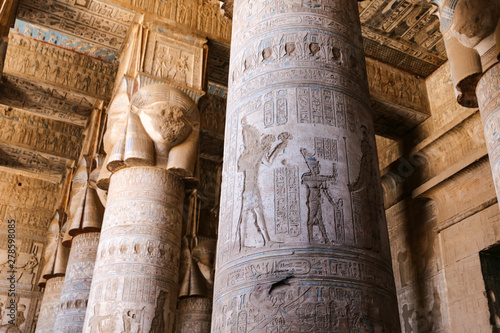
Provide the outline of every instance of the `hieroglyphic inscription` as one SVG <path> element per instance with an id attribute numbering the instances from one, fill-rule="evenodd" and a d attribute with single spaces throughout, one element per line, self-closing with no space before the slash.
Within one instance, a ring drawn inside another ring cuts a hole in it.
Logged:
<path id="1" fill-rule="evenodd" d="M 109 4 L 98 1 L 92 1 L 92 5 L 87 8 L 79 6 L 72 6 L 62 1 L 55 1 L 48 3 L 42 0 L 35 0 L 31 1 L 22 1 L 18 13 L 18 18 L 32 23 L 47 26 L 54 31 L 61 32 L 89 42 L 104 49 L 120 50 L 129 27 L 132 22 L 134 14 L 130 12 Z M 53 32 L 52 35 L 44 36 L 46 40 L 59 37 Z M 64 41 L 69 44 L 75 41 Z M 61 45 L 62 40 L 55 43 Z"/>
<path id="2" fill-rule="evenodd" d="M 0 127 L 5 128 L 0 135 L 0 141 L 22 147 L 35 149 L 35 150 L 72 159 L 76 159 L 80 153 L 83 137 L 83 128 L 76 126 L 42 118 L 23 111 L 0 105 Z"/>
<path id="3" fill-rule="evenodd" d="M 201 128 L 206 129 L 220 133 L 224 133 L 225 116 L 226 114 L 225 110 L 226 108 L 226 99 L 216 95 L 211 94 L 207 94 L 200 101 L 199 106 L 201 117 Z"/>
<path id="4" fill-rule="evenodd" d="M 387 243 L 382 254 L 355 239 L 353 235 L 350 189 L 350 175 L 368 167 L 358 178 L 369 178 L 376 188 L 378 180 L 376 165 L 366 166 L 376 159 L 375 152 L 360 145 L 361 125 L 373 130 L 362 49 L 356 2 L 339 0 L 260 2 L 239 0 L 234 5 L 235 28 L 232 47 L 224 158 L 223 187 L 219 233 L 212 332 L 329 332 L 398 331 L 398 316 L 392 313 L 397 306 Z M 382 230 L 383 217 L 366 215 L 357 221 L 362 229 L 375 228 Z M 373 207 L 382 209 L 382 201 L 370 200 Z M 348 143 L 339 147 L 339 138 L 348 138 Z M 280 148 L 284 132 L 289 141 Z M 278 149 L 279 155 L 275 162 L 270 161 Z M 360 165 L 360 155 L 369 155 Z M 359 268 L 365 263 L 371 267 Z"/>
<path id="5" fill-rule="evenodd" d="M 484 130 L 493 177 L 495 184 L 497 195 L 500 193 L 500 143 L 499 139 L 500 135 L 500 96 L 499 92 L 500 86 L 500 65 L 498 64 L 485 73 L 485 74 L 478 84 L 477 94 L 481 115 L 483 122 Z"/>
<path id="6" fill-rule="evenodd" d="M 177 300 L 178 277 L 182 220 L 181 208 L 184 197 L 184 188 L 181 180 L 168 171 L 154 168 L 126 168 L 115 172 L 110 185 L 91 291 L 83 332 L 123 332 L 129 325 L 139 331 L 152 332 L 172 331 Z"/>
<path id="7" fill-rule="evenodd" d="M 424 84 L 424 80 L 374 60 L 367 58 L 366 64 L 369 80 L 370 92 L 372 96 L 380 99 L 387 100 L 394 103 L 426 113 L 428 113 L 426 98 L 426 92 Z"/>
<path id="8" fill-rule="evenodd" d="M 354 132 L 356 122 L 356 115 L 355 115 L 357 103 L 352 98 L 340 93 L 332 92 L 331 90 L 315 88 L 297 88 L 297 115 L 299 123 L 323 124 L 345 129 L 347 128 L 352 132 Z"/>
<path id="9" fill-rule="evenodd" d="M 0 166 L 16 169 L 43 176 L 47 176 L 47 179 L 55 182 L 60 181 L 68 165 L 68 161 L 67 159 L 43 153 L 25 148 L 13 146 L 0 142 Z"/>
<path id="10" fill-rule="evenodd" d="M 54 332 L 54 326 L 57 314 L 60 308 L 60 298 L 62 290 L 64 283 L 64 277 L 56 277 L 48 280 L 46 286 L 43 297 L 37 324 L 36 329 L 36 333 L 49 333 Z"/>
<path id="11" fill-rule="evenodd" d="M 177 326 L 176 333 L 187 333 L 191 332 L 206 333 L 210 332 L 212 308 L 212 299 L 201 297 L 190 297 L 179 300 L 179 304 L 176 326 Z"/>
<path id="12" fill-rule="evenodd" d="M 208 1 L 182 0 L 167 0 L 163 1 L 145 0 L 135 0 L 129 1 L 121 0 L 124 6 L 138 10 L 142 10 L 156 15 L 164 19 L 174 22 L 178 25 L 185 26 L 196 30 L 203 35 L 207 35 L 217 40 L 229 41 L 231 32 L 231 21 L 222 14 L 220 10 L 220 4 Z"/>
<path id="13" fill-rule="evenodd" d="M 319 158 L 325 160 L 338 162 L 338 140 L 329 138 L 319 138 L 315 137 L 314 140 L 315 155 Z"/>
<path id="14" fill-rule="evenodd" d="M 31 78 L 35 78 L 40 81 L 71 89 L 72 90 L 95 96 L 104 99 L 109 98 L 117 69 L 117 65 L 105 62 L 89 57 L 21 35 L 11 31 L 9 46 L 6 58 L 4 72 L 12 74 L 16 74 Z"/>
<path id="15" fill-rule="evenodd" d="M 263 99 L 264 99 L 263 111 L 264 115 L 264 126 L 269 127 L 275 125 L 283 125 L 287 123 L 289 118 L 287 91 L 286 89 L 270 92 L 264 95 Z"/>
<path id="16" fill-rule="evenodd" d="M 75 236 L 72 242 L 71 250 L 66 271 L 66 276 L 60 299 L 60 310 L 57 316 L 54 327 L 56 331 L 64 332 L 81 331 L 83 327 L 92 278 L 99 240 L 99 232 L 93 232 Z"/>
<path id="17" fill-rule="evenodd" d="M 301 218 L 300 211 L 300 197 L 298 167 L 286 167 L 282 168 L 274 169 L 275 202 L 275 214 L 276 234 L 287 234 L 291 236 L 298 236 L 300 233 Z"/>
<path id="18" fill-rule="evenodd" d="M 9 106 L 40 114 L 48 118 L 73 123 L 84 128 L 93 109 L 94 100 L 90 98 L 70 93 L 68 91 L 56 89 L 47 85 L 32 82 L 21 78 L 8 75 L 3 75 L 4 82 L 0 88 L 0 103 Z"/>

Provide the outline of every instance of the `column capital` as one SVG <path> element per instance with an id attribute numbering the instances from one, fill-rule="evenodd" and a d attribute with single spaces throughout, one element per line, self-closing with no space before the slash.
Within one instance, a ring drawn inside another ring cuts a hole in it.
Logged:
<path id="1" fill-rule="evenodd" d="M 139 88 L 137 82 L 133 80 L 125 80 L 108 110 L 108 124 L 104 139 L 104 148 L 108 155 L 98 181 L 98 186 L 104 189 L 111 173 L 129 166 L 154 166 L 167 169 L 182 177 L 189 177 L 193 176 L 197 154 L 200 125 L 200 116 L 195 102 L 187 95 L 178 89 L 168 85 L 154 84 Z"/>
<path id="2" fill-rule="evenodd" d="M 477 84 L 484 70 L 496 63 L 500 52 L 500 46 L 496 41 L 500 36 L 495 31 L 500 29 L 500 6 L 497 0 L 432 0 L 432 3 L 438 7 L 441 27 L 452 72 L 453 81 L 458 103 L 463 106 L 474 108 L 478 106 L 477 99 L 475 92 Z"/>

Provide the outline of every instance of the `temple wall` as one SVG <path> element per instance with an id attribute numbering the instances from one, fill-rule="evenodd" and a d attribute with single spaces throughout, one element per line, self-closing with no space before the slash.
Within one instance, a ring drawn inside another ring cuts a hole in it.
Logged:
<path id="1" fill-rule="evenodd" d="M 10 300 L 14 299 L 16 304 L 14 325 L 26 333 L 34 331 L 38 312 L 43 295 L 42 290 L 37 286 L 43 264 L 43 253 L 46 240 L 47 228 L 52 216 L 54 207 L 59 198 L 60 186 L 52 183 L 0 170 L 1 174 L 0 181 L 0 241 L 0 329 L 8 325 L 11 312 L 9 308 Z M 8 256 L 9 246 L 15 245 L 16 251 L 15 258 Z M 15 231 L 14 243 L 9 241 L 9 229 Z M 13 263 L 14 273 L 10 272 L 13 268 L 9 265 Z M 8 279 L 14 275 L 14 280 Z M 14 220 L 16 223 L 7 223 Z"/>
<path id="2" fill-rule="evenodd" d="M 500 242 L 498 223 L 499 211 L 479 113 L 477 109 L 467 109 L 456 104 L 448 63 L 444 65 L 428 78 L 427 83 L 431 112 L 431 117 L 397 141 L 377 137 L 391 249 L 398 299 L 402 332 L 490 332 L 488 301 L 478 253 Z"/>

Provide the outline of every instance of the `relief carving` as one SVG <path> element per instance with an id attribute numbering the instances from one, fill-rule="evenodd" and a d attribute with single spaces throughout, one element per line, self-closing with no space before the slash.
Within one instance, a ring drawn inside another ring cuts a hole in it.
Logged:
<path id="1" fill-rule="evenodd" d="M 301 183 L 306 185 L 307 200 L 306 204 L 308 208 L 307 223 L 308 237 L 309 243 L 314 243 L 314 226 L 318 226 L 324 243 L 327 244 L 333 242 L 341 241 L 345 239 L 343 204 L 343 199 L 335 200 L 331 195 L 328 189 L 330 184 L 336 184 L 338 175 L 335 164 L 333 164 L 333 175 L 320 175 L 320 164 L 316 157 L 310 154 L 305 148 L 301 148 L 301 152 L 310 171 L 311 172 L 305 173 L 301 176 Z M 334 209 L 334 220 L 335 240 L 329 239 L 324 223 L 322 211 L 323 207 L 322 195 L 323 193 Z"/>
<path id="2" fill-rule="evenodd" d="M 379 223 L 385 220 L 385 215 L 380 204 L 383 200 L 380 196 L 380 186 L 377 182 L 379 178 L 379 174 L 376 166 L 377 164 L 375 159 L 376 153 L 370 141 L 368 130 L 364 125 L 361 129 L 363 137 L 361 141 L 361 160 L 358 174 L 353 182 L 349 179 L 348 188 L 350 193 L 352 205 L 352 215 L 354 227 L 354 239 L 366 248 L 376 251 L 380 251 L 380 236 Z M 370 221 L 368 230 L 362 221 Z"/>
<path id="3" fill-rule="evenodd" d="M 198 90 L 203 90 L 204 69 L 205 64 L 204 57 L 204 45 L 206 40 L 198 38 L 193 38 L 193 41 L 189 43 L 183 40 L 179 40 L 175 35 L 171 36 L 167 34 L 160 28 L 155 31 L 151 31 L 147 41 L 147 47 L 150 51 L 145 54 L 144 71 L 149 74 L 163 80 L 173 82 L 182 86 Z"/>
<path id="4" fill-rule="evenodd" d="M 127 166 L 153 165 L 167 169 L 183 177 L 193 176 L 198 149 L 198 140 L 200 128 L 200 116 L 195 103 L 191 98 L 175 88 L 159 84 L 150 85 L 140 89 L 130 98 L 127 92 L 128 86 L 135 82 L 125 80 L 108 111 L 108 126 L 104 138 L 104 149 L 108 154 L 98 181 L 98 186 L 105 189 L 108 185 L 110 175 L 108 171 L 114 172 Z"/>
<path id="5" fill-rule="evenodd" d="M 287 132 L 283 132 L 278 135 L 278 142 L 276 142 L 276 137 L 270 134 L 261 138 L 257 129 L 248 123 L 246 117 L 241 120 L 242 126 L 243 140 L 244 150 L 238 160 L 238 170 L 244 174 L 243 197 L 242 205 L 237 226 L 237 231 L 234 242 L 234 246 L 239 252 L 244 247 L 249 247 L 244 242 L 247 230 L 252 222 L 257 232 L 262 239 L 262 246 L 270 245 L 271 241 L 268 231 L 264 215 L 258 180 L 260 165 L 264 164 L 268 166 L 272 164 L 279 153 L 286 148 L 288 144 L 288 140 L 292 139 L 291 135 Z"/>
<path id="6" fill-rule="evenodd" d="M 39 151 L 73 159 L 77 159 L 82 143 L 83 129 L 79 127 L 63 123 L 45 119 L 17 109 L 0 105 L 0 126 L 5 129 L 0 135 L 0 140 L 17 146 L 30 148 Z"/>
<path id="7" fill-rule="evenodd" d="M 117 70 L 117 65 L 98 60 L 27 37 L 21 35 L 11 31 L 4 72 L 32 78 L 58 86 L 67 88 L 71 86 L 73 90 L 94 96 L 103 99 L 108 99 L 112 89 L 115 75 Z M 71 72 L 71 77 L 67 74 Z"/>
<path id="8" fill-rule="evenodd" d="M 93 105 L 94 101 L 90 98 L 81 96 L 38 83 L 36 84 L 18 77 L 7 75 L 3 75 L 4 82 L 0 88 L 0 104 L 12 106 L 11 107 L 42 114 L 42 115 L 51 119 L 68 122 L 78 126 L 85 127 L 87 120 L 93 109 Z M 52 126 L 49 121 L 44 120 L 42 125 L 50 130 Z M 39 119 L 33 122 L 39 123 L 42 117 L 32 116 Z"/>

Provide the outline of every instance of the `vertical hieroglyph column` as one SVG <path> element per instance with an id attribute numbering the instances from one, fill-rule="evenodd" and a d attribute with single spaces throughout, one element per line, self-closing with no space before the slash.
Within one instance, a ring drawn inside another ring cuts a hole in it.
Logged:
<path id="1" fill-rule="evenodd" d="M 213 311 L 212 332 L 350 332 L 373 331 L 400 332 L 398 312 L 381 190 L 357 4 L 356 0 L 336 0 L 269 2 L 236 0 L 234 6 L 229 95 L 227 113 L 221 206 Z"/>
<path id="2" fill-rule="evenodd" d="M 500 198 L 500 63 L 497 64 L 484 73 L 477 87 L 476 94 L 478 99 L 480 110 L 488 152 L 491 167 L 496 189 L 497 197 Z"/>
<path id="3" fill-rule="evenodd" d="M 106 166 L 111 173 L 105 211 L 83 332 L 89 333 L 98 332 L 114 333 L 131 332 L 173 332 L 178 293 L 178 282 L 181 246 L 182 216 L 184 197 L 184 177 L 192 177 L 197 150 L 199 130 L 199 115 L 194 101 L 177 89 L 162 84 L 153 84 L 141 88 L 134 93 L 131 100 L 115 98 L 108 111 L 108 124 L 105 139 L 105 148 L 109 153 Z M 122 112 L 124 121 L 115 121 Z M 136 88 L 137 82 L 129 81 Z M 113 135 L 120 132 L 118 138 Z"/>

